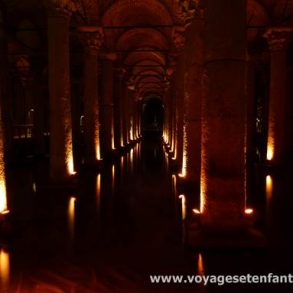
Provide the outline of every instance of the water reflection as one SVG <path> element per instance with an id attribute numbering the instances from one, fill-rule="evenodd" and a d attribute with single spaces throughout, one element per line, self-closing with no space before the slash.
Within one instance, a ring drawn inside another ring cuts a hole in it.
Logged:
<path id="1" fill-rule="evenodd" d="M 113 195 L 115 191 L 115 166 L 113 163 L 112 168 L 112 184 L 111 182 L 112 190 Z"/>
<path id="2" fill-rule="evenodd" d="M 267 175 L 266 178 L 266 218 L 268 229 L 269 230 L 270 230 L 272 223 L 272 208 L 273 190 L 273 179 L 271 175 Z"/>
<path id="3" fill-rule="evenodd" d="M 75 219 L 75 209 L 76 199 L 75 197 L 71 197 L 69 198 L 68 209 L 68 226 L 71 239 L 72 238 L 74 237 Z"/>
<path id="4" fill-rule="evenodd" d="M 1 248 L 0 251 L 0 274 L 1 288 L 1 292 L 6 293 L 4 292 L 9 292 L 8 290 L 9 285 L 10 271 L 10 256 L 8 252 Z"/>
<path id="5" fill-rule="evenodd" d="M 203 257 L 201 253 L 198 254 L 197 263 L 197 274 L 202 276 L 205 275 L 205 271 L 204 266 Z"/>
<path id="6" fill-rule="evenodd" d="M 181 194 L 179 197 L 181 200 L 181 204 L 182 216 L 182 220 L 185 220 L 186 218 L 186 209 L 187 211 L 186 203 L 186 199 L 185 195 Z"/>

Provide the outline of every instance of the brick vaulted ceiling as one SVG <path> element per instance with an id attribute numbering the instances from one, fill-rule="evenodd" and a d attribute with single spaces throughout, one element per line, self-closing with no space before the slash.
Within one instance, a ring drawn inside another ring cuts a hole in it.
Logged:
<path id="1" fill-rule="evenodd" d="M 73 3 L 76 8 L 72 18 L 72 43 L 73 49 L 78 47 L 80 36 L 76 31 L 77 26 L 88 25 L 103 26 L 105 38 L 103 51 L 107 53 L 114 53 L 121 66 L 127 75 L 131 87 L 139 89 L 141 96 L 151 88 L 159 92 L 164 91 L 168 83 L 168 73 L 172 72 L 172 67 L 184 44 L 184 31 L 194 17 L 201 17 L 201 10 L 204 6 L 204 0 L 42 0 L 1 0 L 1 8 L 6 18 L 5 22 L 9 32 L 9 49 L 11 54 L 18 54 L 22 51 L 44 52 L 46 48 L 46 16 L 45 1 L 58 2 L 64 5 L 69 2 Z M 262 35 L 267 26 L 293 26 L 293 0 L 248 0 L 247 7 L 247 30 L 248 42 L 253 45 L 262 40 Z"/>

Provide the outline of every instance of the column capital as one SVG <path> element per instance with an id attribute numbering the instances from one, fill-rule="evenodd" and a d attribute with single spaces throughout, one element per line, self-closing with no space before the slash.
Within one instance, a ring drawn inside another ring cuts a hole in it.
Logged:
<path id="1" fill-rule="evenodd" d="M 180 54 L 184 48 L 185 44 L 185 38 L 184 34 L 186 29 L 185 28 L 184 26 L 175 26 L 173 27 L 172 36 L 173 42 L 176 52 Z"/>
<path id="2" fill-rule="evenodd" d="M 58 17 L 69 18 L 73 12 L 77 10 L 77 4 L 72 0 L 44 0 L 45 7 L 47 8 L 49 16 L 54 17 Z"/>
<path id="3" fill-rule="evenodd" d="M 90 53 L 97 53 L 100 49 L 101 48 L 104 41 L 104 32 L 102 27 L 88 26 L 82 26 L 84 27 L 79 27 L 78 30 L 79 31 L 83 33 L 83 39 L 86 50 Z"/>
<path id="4" fill-rule="evenodd" d="M 266 38 L 270 49 L 272 51 L 276 51 L 285 50 L 292 36 L 293 29 L 292 28 L 284 27 L 272 27 L 267 30 L 264 35 L 264 38 Z"/>

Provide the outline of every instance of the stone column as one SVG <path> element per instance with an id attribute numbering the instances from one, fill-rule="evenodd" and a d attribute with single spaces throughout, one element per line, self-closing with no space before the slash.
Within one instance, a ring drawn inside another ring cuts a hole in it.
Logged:
<path id="1" fill-rule="evenodd" d="M 288 40 L 292 33 L 293 29 L 281 28 L 271 28 L 266 32 L 265 36 L 268 42 L 271 54 L 270 86 L 269 108 L 268 127 L 267 152 L 267 160 L 271 161 L 274 165 L 278 165 L 284 162 L 285 125 L 285 121 L 287 90 L 287 50 Z"/>
<path id="2" fill-rule="evenodd" d="M 1 11 L 0 12 L 0 217 L 1 219 L 1 214 L 7 210 L 7 203 L 6 184 L 5 161 L 4 156 L 5 158 L 5 147 L 4 130 L 3 115 L 2 111 L 3 107 L 3 103 L 5 99 L 6 93 L 6 74 L 7 62 L 6 39 L 5 32 L 3 28 L 3 21 Z"/>
<path id="3" fill-rule="evenodd" d="M 121 95 L 120 97 L 121 91 L 122 78 L 118 69 L 115 72 L 115 76 L 114 97 L 114 141 L 115 149 L 119 149 L 123 144 L 122 137 L 122 112 L 121 110 L 122 106 Z"/>
<path id="4" fill-rule="evenodd" d="M 126 146 L 128 145 L 130 141 L 129 136 L 129 117 L 128 110 L 129 112 L 128 105 L 128 91 L 127 84 L 125 81 L 122 85 L 121 91 L 122 91 L 121 97 L 122 99 L 122 112 L 123 110 L 122 116 L 123 124 L 122 122 L 123 130 L 123 142 L 124 146 Z"/>
<path id="5" fill-rule="evenodd" d="M 215 230 L 236 230 L 242 228 L 245 205 L 245 117 L 245 104 L 246 94 L 245 82 L 246 60 L 246 0 L 240 0 L 236 1 L 230 0 L 217 1 L 213 0 L 207 0 L 205 15 L 205 58 L 203 82 L 202 117 L 201 181 L 201 219 L 203 227 Z"/>
<path id="6" fill-rule="evenodd" d="M 102 157 L 107 156 L 111 154 L 115 146 L 114 145 L 114 113 L 113 90 L 114 83 L 113 74 L 113 63 L 114 59 L 110 57 L 103 60 L 103 89 L 101 107 L 101 116 L 102 138 L 101 142 L 102 152 Z"/>
<path id="7" fill-rule="evenodd" d="M 84 76 L 84 114 L 85 150 L 85 160 L 86 164 L 92 165 L 101 159 L 100 140 L 100 132 L 99 109 L 99 92 L 98 87 L 99 83 L 98 66 L 99 68 L 98 59 L 98 53 L 103 41 L 103 32 L 102 28 L 96 27 L 97 28 L 91 27 L 87 28 L 83 27 L 81 29 L 85 34 L 85 53 Z"/>
<path id="8" fill-rule="evenodd" d="M 184 165 L 185 157 L 184 159 L 185 154 L 183 151 L 185 146 L 183 145 L 184 135 L 183 131 L 184 107 L 184 95 L 185 87 L 184 83 L 185 63 L 185 58 L 183 54 L 178 61 L 176 70 L 175 75 L 175 89 L 173 98 L 175 106 L 174 109 L 175 118 L 174 125 L 175 131 L 174 135 L 175 141 L 175 155 L 178 166 Z M 180 168 L 180 174 L 182 171 Z"/>
<path id="9" fill-rule="evenodd" d="M 185 78 L 184 80 L 185 84 L 184 107 L 184 127 L 185 163 L 183 166 L 182 172 L 187 182 L 190 182 L 194 185 L 199 186 L 200 179 L 201 157 L 201 109 L 202 89 L 202 85 L 201 81 L 203 72 L 203 65 L 204 61 L 203 50 L 203 20 L 200 18 L 196 18 L 192 23 L 186 33 L 186 43 Z"/>
<path id="10" fill-rule="evenodd" d="M 246 157 L 247 163 L 253 163 L 255 156 L 255 140 L 254 136 L 256 129 L 255 130 L 256 120 L 256 107 L 255 102 L 256 104 L 255 95 L 255 65 L 254 61 L 252 57 L 247 57 L 246 83 L 247 89 L 246 117 L 247 121 L 246 124 Z"/>
<path id="11" fill-rule="evenodd" d="M 48 46 L 49 78 L 50 108 L 50 174 L 52 179 L 57 180 L 64 180 L 74 173 L 72 137 L 71 108 L 70 84 L 69 53 L 69 26 L 72 9 L 71 2 L 62 2 L 50 1 L 51 4 L 48 11 Z"/>

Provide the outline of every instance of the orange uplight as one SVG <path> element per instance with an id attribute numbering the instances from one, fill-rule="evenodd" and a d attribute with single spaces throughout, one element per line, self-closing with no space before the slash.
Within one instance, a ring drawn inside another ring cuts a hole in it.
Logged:
<path id="1" fill-rule="evenodd" d="M 254 212 L 255 211 L 251 208 L 246 208 L 245 210 L 245 214 L 248 215 L 252 215 Z"/>
<path id="2" fill-rule="evenodd" d="M 10 257 L 8 252 L 2 249 L 0 249 L 0 275 L 1 287 L 5 293 L 6 292 L 7 292 L 10 274 Z M 2 292 L 1 289 L 0 291 Z"/>
<path id="3" fill-rule="evenodd" d="M 267 150 L 267 160 L 271 161 L 273 159 L 274 155 L 274 148 L 273 139 L 269 137 L 268 141 Z"/>
<path id="4" fill-rule="evenodd" d="M 180 174 L 178 174 L 179 177 L 184 178 L 186 177 L 187 173 L 187 142 L 188 144 L 187 140 L 186 127 L 184 124 L 183 131 L 183 151 L 182 166 L 182 170 Z"/>
<path id="5" fill-rule="evenodd" d="M 273 191 L 273 181 L 272 176 L 268 175 L 266 177 L 266 192 L 267 198 L 269 201 L 272 197 Z"/>
<path id="6" fill-rule="evenodd" d="M 6 179 L 2 178 L 0 173 L 0 214 L 4 214 L 8 212 L 7 207 L 7 200 L 6 189 L 6 185 L 4 180 Z"/>
<path id="7" fill-rule="evenodd" d="M 68 223 L 70 235 L 73 237 L 74 233 L 75 214 L 75 210 L 76 198 L 74 197 L 70 197 L 68 205 Z"/>
<path id="8" fill-rule="evenodd" d="M 198 275 L 204 275 L 205 273 L 203 258 L 201 253 L 199 253 L 198 256 L 197 267 L 197 271 Z"/>

